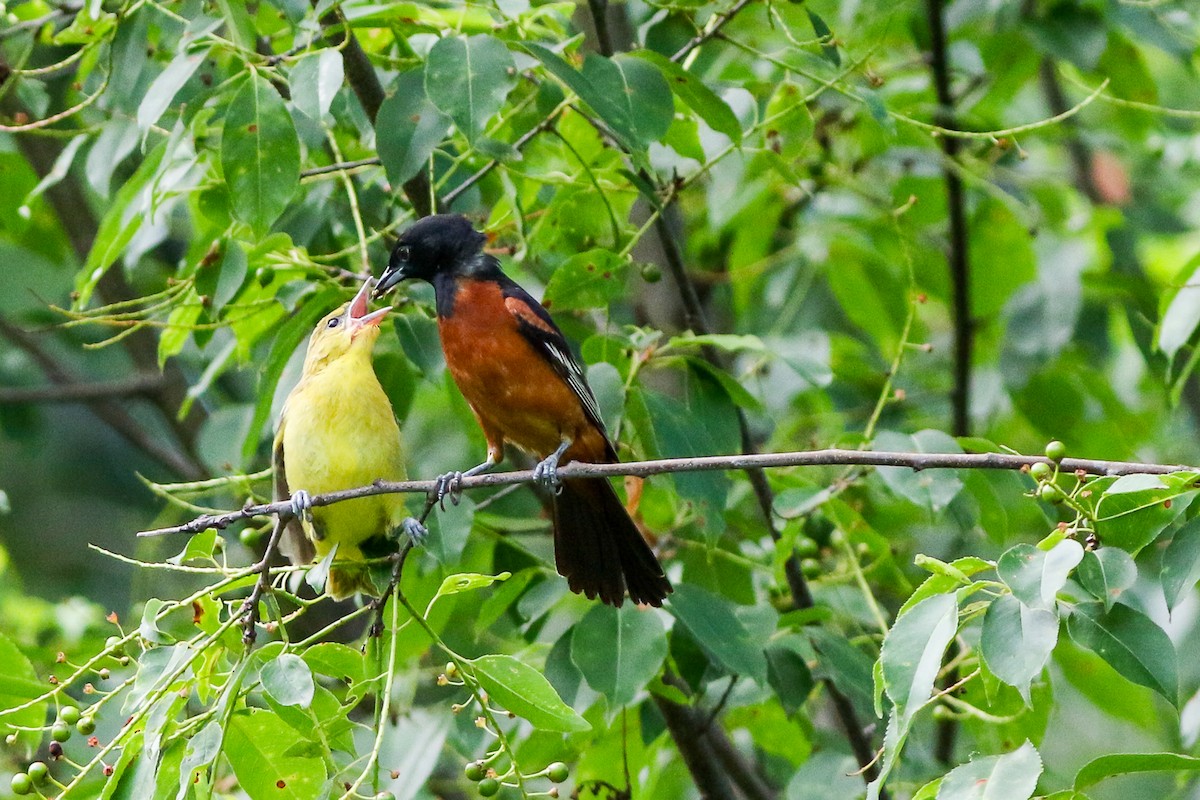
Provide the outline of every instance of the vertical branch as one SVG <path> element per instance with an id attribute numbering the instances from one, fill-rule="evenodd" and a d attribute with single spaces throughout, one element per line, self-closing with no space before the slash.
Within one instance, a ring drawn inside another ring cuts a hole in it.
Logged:
<path id="1" fill-rule="evenodd" d="M 659 214 L 654 224 L 664 252 L 668 268 L 680 292 L 688 325 L 698 334 L 711 333 L 695 284 L 687 273 L 679 246 L 664 216 Z M 874 749 L 850 701 L 829 678 L 822 678 L 823 683 L 865 780 L 871 782 L 879 774 Z M 773 493 L 762 468 L 747 468 L 745 472 L 750 482 L 763 514 L 766 525 L 774 541 L 779 542 L 782 537 L 773 517 Z M 813 608 L 814 600 L 802 572 L 797 554 L 793 550 L 785 561 L 785 574 L 795 606 L 800 609 Z M 737 410 L 743 454 L 757 453 L 743 409 L 739 406 Z M 706 348 L 703 354 L 707 360 L 720 368 L 724 368 L 718 353 Z M 881 790 L 880 799 L 886 800 L 887 793 Z"/>
<path id="2" fill-rule="evenodd" d="M 954 380 L 952 394 L 952 433 L 956 436 L 970 436 L 970 389 L 973 337 L 973 322 L 971 315 L 970 276 L 964 191 L 961 178 L 951 163 L 957 160 L 961 144 L 957 137 L 943 136 L 940 140 L 943 153 L 948 162 L 943 168 L 949 217 L 949 250 L 947 256 L 952 286 L 952 311 L 954 331 Z M 956 129 L 953 110 L 942 0 L 926 0 L 926 11 L 930 32 L 931 68 L 938 105 L 938 123 L 948 129 Z M 951 718 L 938 722 L 934 754 L 941 763 L 952 761 L 958 723 Z M 952 686 L 957 680 L 957 671 L 953 671 L 945 678 Z"/>
<path id="3" fill-rule="evenodd" d="M 968 235 L 963 184 L 956 171 L 947 165 L 943 171 L 946 187 L 949 218 L 949 248 L 947 256 L 952 284 L 952 307 L 954 330 L 954 386 L 951 399 L 953 412 L 952 433 L 957 436 L 969 435 L 970 384 L 974 326 L 971 317 L 970 292 L 970 267 L 968 257 Z M 949 129 L 956 129 L 953 111 L 942 0 L 925 0 L 931 40 L 930 64 L 938 103 L 938 124 Z M 957 160 L 961 145 L 957 137 L 945 136 L 940 138 L 942 151 L 949 161 Z"/>

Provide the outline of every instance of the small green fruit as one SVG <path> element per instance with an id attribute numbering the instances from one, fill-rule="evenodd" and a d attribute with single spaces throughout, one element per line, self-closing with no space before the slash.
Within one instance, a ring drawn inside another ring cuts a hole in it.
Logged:
<path id="1" fill-rule="evenodd" d="M 110 652 L 112 656 L 120 656 L 125 654 L 124 644 L 122 638 L 117 636 L 109 636 L 105 642 L 105 649 Z"/>
<path id="2" fill-rule="evenodd" d="M 1066 446 L 1062 441 L 1054 440 L 1047 444 L 1045 450 L 1045 455 L 1053 461 L 1058 462 L 1062 460 L 1066 455 Z"/>
<path id="3" fill-rule="evenodd" d="M 806 558 L 801 560 L 800 564 L 803 575 L 807 578 L 814 578 L 820 575 L 822 570 L 821 564 L 818 560 L 810 558 Z"/>
<path id="4" fill-rule="evenodd" d="M 1039 482 L 1043 482 L 1049 479 L 1053 473 L 1052 468 L 1044 462 L 1036 462 L 1030 466 L 1030 475 Z"/>
<path id="5" fill-rule="evenodd" d="M 796 552 L 802 557 L 810 557 L 818 554 L 819 546 L 815 540 L 806 536 L 798 537 L 795 544 Z"/>
<path id="6" fill-rule="evenodd" d="M 1038 491 L 1038 495 L 1041 500 L 1045 502 L 1056 504 L 1063 502 L 1064 497 L 1060 489 L 1055 484 L 1047 483 L 1041 486 Z"/>
<path id="7" fill-rule="evenodd" d="M 467 779 L 476 782 L 483 780 L 486 776 L 486 770 L 483 762 L 479 761 L 468 762 L 464 769 L 464 773 Z"/>
<path id="8" fill-rule="evenodd" d="M 242 544 L 248 548 L 254 548 L 260 543 L 263 537 L 263 531 L 255 528 L 246 527 L 239 534 L 239 539 Z"/>
<path id="9" fill-rule="evenodd" d="M 481 780 L 478 784 L 478 790 L 481 796 L 486 797 L 491 797 L 497 794 L 500 788 L 500 784 L 497 779 L 488 777 Z"/>
<path id="10" fill-rule="evenodd" d="M 71 731 L 70 727 L 63 723 L 59 722 L 53 725 L 51 729 L 51 737 L 54 741 L 62 743 L 68 741 L 71 736 Z"/>
<path id="11" fill-rule="evenodd" d="M 547 776 L 553 783 L 560 783 L 566 780 L 569 774 L 569 770 L 566 764 L 562 762 L 553 762 L 547 769 Z"/>
<path id="12" fill-rule="evenodd" d="M 41 761 L 36 761 L 29 764 L 26 772 L 35 785 L 41 785 L 45 783 L 49 776 L 49 770 L 47 765 Z"/>
<path id="13" fill-rule="evenodd" d="M 641 268 L 642 279 L 649 283 L 656 283 L 661 280 L 662 274 L 661 268 L 657 264 L 651 263 L 644 263 Z"/>
<path id="14" fill-rule="evenodd" d="M 57 718 L 68 725 L 73 725 L 81 718 L 81 713 L 77 707 L 68 705 L 61 708 Z"/>
<path id="15" fill-rule="evenodd" d="M 81 735 L 89 736 L 94 733 L 96 726 L 94 719 L 90 714 L 81 718 L 76 724 L 76 728 Z"/>
<path id="16" fill-rule="evenodd" d="M 29 775 L 25 773 L 16 773 L 11 780 L 10 786 L 13 793 L 17 795 L 29 795 L 33 790 L 33 782 Z"/>

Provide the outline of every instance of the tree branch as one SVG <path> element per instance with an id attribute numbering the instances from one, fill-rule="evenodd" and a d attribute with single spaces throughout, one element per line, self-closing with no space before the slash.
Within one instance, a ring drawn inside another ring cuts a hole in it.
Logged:
<path id="1" fill-rule="evenodd" d="M 87 402 L 100 399 L 151 394 L 161 389 L 164 383 L 164 377 L 158 374 L 138 374 L 129 378 L 100 382 L 60 383 L 53 386 L 0 388 L 0 404 Z"/>
<path id="2" fill-rule="evenodd" d="M 630 476 L 648 476 L 683 472 L 718 471 L 793 467 L 836 466 L 867 466 L 904 467 L 919 471 L 930 469 L 978 469 L 1020 471 L 1035 463 L 1055 464 L 1044 456 L 1001 453 L 927 453 L 829 448 L 820 450 L 740 455 L 723 455 L 598 464 L 573 462 L 558 469 L 560 479 Z M 155 536 L 176 533 L 193 533 L 212 528 L 223 529 L 236 521 L 291 512 L 290 500 L 248 505 L 239 510 L 201 516 L 186 524 L 140 532 L 138 536 Z M 1064 458 L 1058 465 L 1063 472 L 1100 476 L 1143 474 L 1163 475 L 1178 472 L 1200 472 L 1196 466 L 1072 458 Z M 437 489 L 437 480 L 410 480 L 397 482 L 378 481 L 370 485 L 312 496 L 312 506 L 319 507 L 357 498 L 389 493 L 429 493 Z M 531 469 L 467 476 L 461 480 L 461 489 L 466 490 L 536 482 Z"/>
<path id="3" fill-rule="evenodd" d="M 687 43 L 671 57 L 670 61 L 679 62 L 694 50 L 718 34 L 725 25 L 753 0 L 738 0 L 730 9 L 714 16 L 700 33 Z"/>
<path id="4" fill-rule="evenodd" d="M 970 272 L 964 190 L 960 175 L 948 165 L 943 170 L 946 187 L 949 218 L 949 248 L 947 256 L 952 284 L 952 304 L 954 331 L 954 386 L 951 397 L 953 412 L 952 433 L 957 436 L 970 435 L 970 384 L 974 329 L 970 301 Z M 931 69 L 939 108 L 937 116 L 939 126 L 949 129 L 955 128 L 948 59 L 942 0 L 926 0 L 927 17 L 930 29 Z M 954 136 L 941 136 L 940 141 L 943 152 L 949 161 L 956 162 L 962 142 Z"/>

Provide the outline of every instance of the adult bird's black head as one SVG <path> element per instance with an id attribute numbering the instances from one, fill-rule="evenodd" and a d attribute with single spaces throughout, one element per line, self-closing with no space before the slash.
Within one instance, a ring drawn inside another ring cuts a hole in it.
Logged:
<path id="1" fill-rule="evenodd" d="M 444 272 L 468 271 L 481 254 L 486 237 L 475 229 L 464 216 L 452 214 L 426 216 L 405 231 L 392 251 L 388 264 L 375 290 L 375 297 L 381 296 L 405 279 L 420 279 L 432 282 L 435 275 Z"/>

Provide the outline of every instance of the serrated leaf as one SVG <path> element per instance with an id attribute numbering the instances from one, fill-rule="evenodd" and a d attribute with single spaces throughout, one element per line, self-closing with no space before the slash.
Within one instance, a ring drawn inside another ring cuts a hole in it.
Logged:
<path id="1" fill-rule="evenodd" d="M 1172 642 L 1165 632 L 1147 616 L 1128 606 L 1118 603 L 1106 612 L 1099 603 L 1078 606 L 1068 621 L 1068 630 L 1073 640 L 1096 653 L 1119 673 L 1132 682 L 1153 689 L 1174 705 L 1178 705 L 1179 683 L 1176 651 Z"/>
<path id="2" fill-rule="evenodd" d="M 618 608 L 595 604 L 574 628 L 571 640 L 571 659 L 590 686 L 608 698 L 610 711 L 629 704 L 643 687 L 658 674 L 668 650 L 665 630 L 656 613 L 639 609 L 631 604 Z"/>
<path id="3" fill-rule="evenodd" d="M 247 77 L 227 108 L 221 143 L 221 165 L 235 215 L 252 227 L 259 236 L 264 235 L 283 212 L 299 186 L 300 168 L 299 142 L 291 117 L 278 93 L 265 79 L 254 73 Z"/>
<path id="4" fill-rule="evenodd" d="M 942 780 L 936 796 L 937 800 L 1028 800 L 1037 788 L 1038 779 L 1043 770 L 1042 758 L 1034 746 L 1027 739 L 1019 749 L 1007 754 L 977 758 L 950 771 Z"/>
<path id="5" fill-rule="evenodd" d="M 1058 640 L 1059 623 L 1057 615 L 1051 610 L 1030 608 L 1011 595 L 1002 595 L 991 603 L 984 617 L 980 639 L 982 654 L 993 674 L 1019 691 L 1027 704 L 1031 703 L 1029 691 L 1032 680 L 1041 674 Z"/>
<path id="6" fill-rule="evenodd" d="M 475 677 L 493 700 L 504 708 L 525 719 L 537 729 L 570 733 L 590 730 L 591 725 L 564 703 L 542 673 L 509 655 L 496 654 L 483 656 L 469 662 Z"/>
<path id="7" fill-rule="evenodd" d="M 489 35 L 480 34 L 470 37 L 448 36 L 438 40 L 430 50 L 425 64 L 424 81 L 426 94 L 435 106 L 452 119 L 470 142 L 474 143 L 490 117 L 499 110 L 516 81 L 512 56 L 503 43 Z"/>
<path id="8" fill-rule="evenodd" d="M 1200 772 L 1200 758 L 1176 753 L 1161 752 L 1159 753 L 1124 753 L 1104 755 L 1094 759 L 1080 769 L 1075 778 L 1073 786 L 1076 791 L 1086 789 L 1109 777 L 1123 775 L 1150 772 Z"/>
<path id="9" fill-rule="evenodd" d="M 920 602 L 897 620 L 885 637 L 880 658 L 882 666 L 885 691 L 898 710 L 901 729 L 905 730 L 912 717 L 931 697 L 935 681 L 945 651 L 957 630 L 957 600 L 953 592 L 930 597 Z"/>

